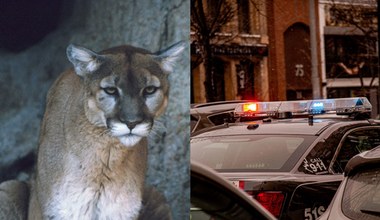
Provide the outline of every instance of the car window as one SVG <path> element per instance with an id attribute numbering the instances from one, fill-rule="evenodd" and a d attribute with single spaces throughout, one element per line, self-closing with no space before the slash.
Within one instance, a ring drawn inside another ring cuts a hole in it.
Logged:
<path id="1" fill-rule="evenodd" d="M 358 124 L 354 125 L 344 126 L 336 130 L 331 134 L 327 137 L 326 137 L 321 141 L 317 143 L 304 159 L 303 162 L 298 169 L 298 171 L 309 174 L 321 175 L 322 174 L 328 174 L 330 165 L 333 160 L 336 151 L 340 143 L 346 134 L 356 126 L 357 128 Z"/>
<path id="2" fill-rule="evenodd" d="M 348 128 L 342 127 L 333 132 L 330 136 L 326 138 L 322 141 L 318 142 L 304 159 L 303 162 L 298 169 L 298 171 L 309 174 L 327 174 L 329 165 L 332 160 L 334 153 L 342 138 Z"/>
<path id="3" fill-rule="evenodd" d="M 200 119 L 198 115 L 192 114 L 190 116 L 190 121 L 191 131 L 194 131 L 198 124 Z"/>
<path id="4" fill-rule="evenodd" d="M 225 112 L 212 115 L 208 116 L 208 119 L 215 125 L 220 125 L 225 123 L 226 122 L 234 122 L 233 110 L 229 112 Z"/>
<path id="5" fill-rule="evenodd" d="M 380 145 L 380 129 L 372 127 L 368 128 L 361 128 L 353 131 L 348 134 L 343 141 L 343 142 L 333 166 L 333 171 L 336 173 L 343 173 L 346 165 L 349 160 L 350 159 L 357 154 L 371 149 L 379 145 Z"/>
<path id="6" fill-rule="evenodd" d="M 194 138 L 191 143 L 191 158 L 212 168 L 221 171 L 232 171 L 261 170 L 279 170 L 285 165 L 292 156 L 301 154 L 298 151 L 306 148 L 315 138 L 314 136 L 304 136 L 306 137 L 281 135 L 277 136 L 269 135 L 252 135 L 250 136 L 215 137 L 205 138 Z M 294 162 L 298 160 L 298 155 L 297 158 L 293 160 Z"/>
<path id="7" fill-rule="evenodd" d="M 380 219 L 380 168 L 373 168 L 373 169 L 362 171 L 357 173 L 349 178 L 345 187 L 342 202 L 342 212 L 347 216 L 352 219 L 360 219 L 364 220 L 369 219 Z"/>
<path id="8" fill-rule="evenodd" d="M 211 215 L 205 212 L 200 208 L 194 207 L 193 204 L 190 210 L 190 219 L 199 220 L 211 220 L 214 218 Z"/>

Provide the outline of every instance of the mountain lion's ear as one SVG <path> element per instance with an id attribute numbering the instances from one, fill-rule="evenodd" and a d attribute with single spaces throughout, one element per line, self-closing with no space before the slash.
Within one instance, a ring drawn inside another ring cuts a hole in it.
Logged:
<path id="1" fill-rule="evenodd" d="M 185 49 L 186 45 L 185 41 L 180 41 L 169 47 L 168 48 L 163 50 L 156 53 L 156 58 L 160 63 L 162 68 L 167 72 L 173 72 L 173 69 L 175 65 L 175 63 L 178 59 L 181 52 Z"/>
<path id="2" fill-rule="evenodd" d="M 90 50 L 82 47 L 71 44 L 67 47 L 66 53 L 69 60 L 73 65 L 76 73 L 80 76 L 85 76 L 85 75 L 94 71 L 98 69 L 100 65 L 100 58 L 101 56 Z"/>

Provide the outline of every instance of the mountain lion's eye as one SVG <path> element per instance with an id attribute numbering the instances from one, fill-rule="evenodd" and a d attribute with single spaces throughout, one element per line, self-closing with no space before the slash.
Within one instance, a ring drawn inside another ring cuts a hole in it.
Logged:
<path id="1" fill-rule="evenodd" d="M 114 87 L 106 87 L 108 88 L 103 88 L 104 92 L 108 94 L 109 95 L 117 95 L 117 89 Z"/>
<path id="2" fill-rule="evenodd" d="M 143 92 L 144 92 L 144 95 L 150 95 L 156 92 L 157 91 L 157 87 L 153 86 L 149 86 L 145 88 Z"/>

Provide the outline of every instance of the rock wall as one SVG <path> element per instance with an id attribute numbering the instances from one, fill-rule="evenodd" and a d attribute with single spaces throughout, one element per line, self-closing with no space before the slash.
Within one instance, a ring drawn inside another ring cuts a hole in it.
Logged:
<path id="1" fill-rule="evenodd" d="M 36 43 L 18 52 L 0 49 L 0 148 L 0 181 L 15 178 L 27 180 L 35 162 L 34 153 L 37 146 L 40 122 L 44 111 L 45 97 L 48 89 L 59 74 L 71 65 L 65 56 L 65 50 L 68 44 L 73 43 L 87 47 L 97 51 L 122 44 L 128 44 L 154 51 L 162 49 L 180 40 L 187 40 L 189 36 L 189 1 L 181 0 L 100 0 L 96 1 L 84 0 L 63 0 L 59 15 L 59 22 L 54 30 Z M 189 48 L 187 48 L 174 72 L 170 77 L 171 85 L 170 100 L 166 114 L 159 119 L 154 133 L 150 136 L 149 159 L 149 166 L 147 178 L 147 184 L 155 186 L 163 193 L 170 204 L 172 209 L 173 219 L 188 219 L 189 211 L 189 125 L 190 81 Z"/>

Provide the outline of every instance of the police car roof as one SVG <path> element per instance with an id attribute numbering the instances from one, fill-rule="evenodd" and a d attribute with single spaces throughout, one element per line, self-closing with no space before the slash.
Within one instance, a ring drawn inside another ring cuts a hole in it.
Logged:
<path id="1" fill-rule="evenodd" d="M 354 174 L 363 167 L 365 167 L 369 168 L 374 166 L 379 167 L 380 161 L 380 146 L 379 146 L 371 150 L 367 151 L 366 151 L 357 155 L 350 159 L 346 166 L 345 171 L 345 176 L 349 175 L 350 176 Z"/>
<path id="2" fill-rule="evenodd" d="M 274 135 L 272 134 L 281 135 L 317 135 L 323 130 L 330 125 L 343 120 L 325 119 L 314 119 L 312 125 L 309 122 L 307 118 L 300 118 L 296 119 L 292 119 L 272 120 L 271 122 L 255 121 L 251 122 L 233 123 L 212 127 L 208 129 L 204 129 L 194 135 L 194 137 L 226 136 L 239 135 Z"/>

